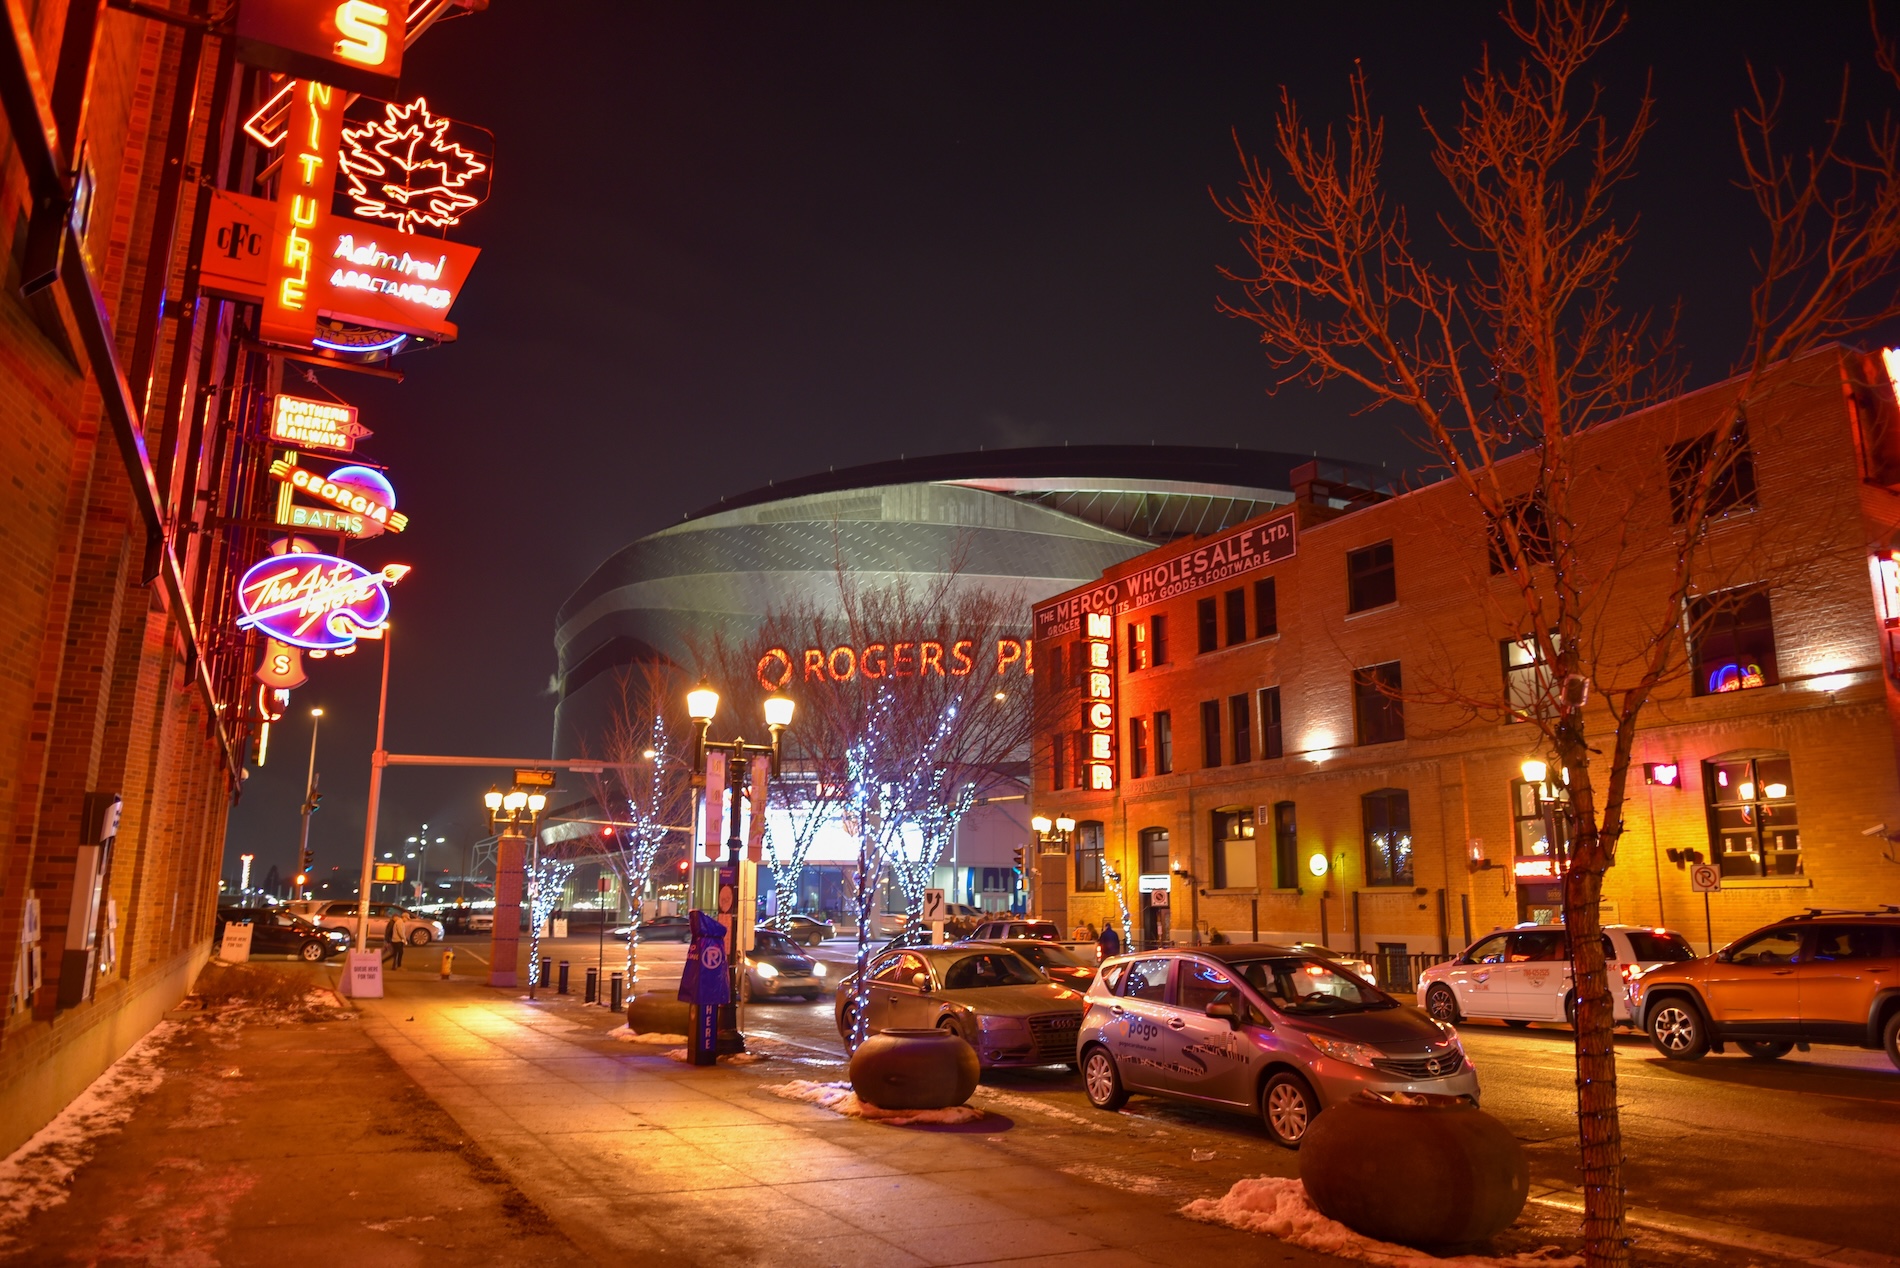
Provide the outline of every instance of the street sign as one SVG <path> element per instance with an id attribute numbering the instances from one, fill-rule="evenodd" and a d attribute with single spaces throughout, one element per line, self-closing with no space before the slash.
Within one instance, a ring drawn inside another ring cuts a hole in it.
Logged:
<path id="1" fill-rule="evenodd" d="M 1718 866 L 1712 863 L 1694 864 L 1690 870 L 1690 879 L 1693 892 L 1709 893 L 1722 891 L 1721 874 Z"/>
<path id="2" fill-rule="evenodd" d="M 925 922 L 939 921 L 946 918 L 945 890 L 938 888 L 929 888 L 924 891 L 922 917 Z"/>
<path id="3" fill-rule="evenodd" d="M 406 877 L 406 864 L 378 863 L 373 865 L 373 878 L 372 883 L 380 884 L 385 883 L 401 883 Z"/>
<path id="4" fill-rule="evenodd" d="M 518 769 L 514 770 L 514 781 L 517 786 L 553 788 L 555 782 L 556 774 L 553 770 Z"/>

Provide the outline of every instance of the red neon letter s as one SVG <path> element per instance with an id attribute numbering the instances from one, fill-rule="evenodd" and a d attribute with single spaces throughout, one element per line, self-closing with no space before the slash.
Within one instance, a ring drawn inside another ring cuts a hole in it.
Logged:
<path id="1" fill-rule="evenodd" d="M 951 648 L 954 664 L 950 672 L 952 676 L 967 676 L 972 672 L 973 662 L 970 652 L 973 646 L 972 639 L 955 641 Z"/>
<path id="2" fill-rule="evenodd" d="M 388 57 L 388 36 L 389 12 L 386 6 L 363 0 L 345 0 L 334 11 L 335 26 L 342 37 L 334 46 L 335 53 L 341 58 L 367 66 L 381 66 Z"/>

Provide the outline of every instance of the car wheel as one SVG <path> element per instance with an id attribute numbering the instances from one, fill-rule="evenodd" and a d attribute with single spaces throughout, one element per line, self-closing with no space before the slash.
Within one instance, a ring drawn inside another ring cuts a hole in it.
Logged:
<path id="1" fill-rule="evenodd" d="M 307 941 L 300 946 L 299 955 L 303 961 L 312 963 L 319 962 L 324 958 L 326 949 L 323 943 L 315 941 Z"/>
<path id="2" fill-rule="evenodd" d="M 1892 1064 L 1900 1069 L 1900 1009 L 1896 1009 L 1887 1019 L 1883 1028 L 1883 1046 Z"/>
<path id="3" fill-rule="evenodd" d="M 938 1029 L 954 1035 L 974 1047 L 974 1041 L 965 1033 L 963 1025 L 956 1019 L 951 1017 L 941 1018 L 937 1025 Z"/>
<path id="4" fill-rule="evenodd" d="M 1112 1056 L 1103 1046 L 1095 1045 L 1083 1057 L 1082 1068 L 1086 1095 L 1093 1106 L 1104 1111 L 1118 1111 L 1127 1101 L 1128 1095 L 1122 1084 Z"/>
<path id="5" fill-rule="evenodd" d="M 1697 1060 L 1706 1054 L 1709 1045 L 1704 1019 L 1695 1005 L 1683 999 L 1671 997 L 1657 1004 L 1649 1016 L 1647 1029 L 1654 1045 L 1665 1057 L 1676 1060 Z"/>
<path id="6" fill-rule="evenodd" d="M 1517 1029 L 1527 1028 L 1531 1024 L 1529 1020 L 1523 1019 L 1503 1019 L 1506 1026 Z"/>
<path id="7" fill-rule="evenodd" d="M 842 1003 L 837 1012 L 837 1023 L 841 1039 L 845 1042 L 848 1049 L 852 1046 L 857 1008 L 855 1001 Z"/>
<path id="8" fill-rule="evenodd" d="M 1426 998 L 1426 1010 L 1433 1019 L 1448 1024 L 1454 1024 L 1462 1020 L 1454 991 L 1450 987 L 1443 984 L 1435 984 L 1428 992 Z"/>
<path id="9" fill-rule="evenodd" d="M 1572 992 L 1565 996 L 1564 1007 L 1565 1021 L 1574 1028 L 1576 1021 L 1576 994 Z"/>
<path id="10" fill-rule="evenodd" d="M 1793 1050 L 1793 1043 L 1788 1041 L 1738 1041 L 1737 1045 L 1750 1058 L 1764 1062 L 1778 1060 Z"/>
<path id="11" fill-rule="evenodd" d="M 432 938 L 432 931 L 419 928 L 410 933 L 408 940 L 411 945 L 419 947 L 428 945 Z"/>
<path id="12" fill-rule="evenodd" d="M 1316 1097 L 1307 1081 L 1298 1074 L 1283 1070 L 1268 1080 L 1262 1089 L 1260 1107 L 1263 1122 L 1275 1142 L 1289 1149 L 1297 1149 L 1320 1108 Z"/>

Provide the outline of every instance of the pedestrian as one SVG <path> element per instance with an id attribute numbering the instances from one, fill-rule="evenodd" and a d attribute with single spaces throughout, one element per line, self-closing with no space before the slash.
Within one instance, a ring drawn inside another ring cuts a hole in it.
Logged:
<path id="1" fill-rule="evenodd" d="M 1078 921 L 1071 934 L 1071 940 L 1078 942 L 1090 940 L 1090 927 Z"/>
<path id="2" fill-rule="evenodd" d="M 1105 922 L 1097 940 L 1101 959 L 1105 959 L 1111 956 L 1119 954 L 1122 948 L 1120 937 L 1113 924 Z"/>
<path id="3" fill-rule="evenodd" d="M 394 969 L 401 969 L 406 945 L 397 915 L 391 914 L 384 929 L 385 943 L 384 957 Z"/>

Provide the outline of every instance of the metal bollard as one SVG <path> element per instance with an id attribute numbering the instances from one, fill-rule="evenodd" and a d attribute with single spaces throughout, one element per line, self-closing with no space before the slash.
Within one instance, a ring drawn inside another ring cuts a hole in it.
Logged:
<path id="1" fill-rule="evenodd" d="M 599 973 L 598 968 L 590 967 L 585 970 L 584 993 L 583 1003 L 594 1004 L 598 997 Z"/>
<path id="2" fill-rule="evenodd" d="M 623 1011 L 624 999 L 624 974 L 620 971 L 613 971 L 610 976 L 610 1008 L 617 1013 Z"/>
<path id="3" fill-rule="evenodd" d="M 557 994 L 565 995 L 569 993 L 570 962 L 562 959 L 559 963 Z"/>
<path id="4" fill-rule="evenodd" d="M 543 957 L 540 962 L 539 970 L 537 978 L 537 985 L 544 989 L 551 984 L 552 976 L 552 957 Z"/>
<path id="5" fill-rule="evenodd" d="M 448 980 L 451 976 L 454 953 L 453 948 L 443 948 L 439 971 L 439 975 L 442 980 Z"/>

